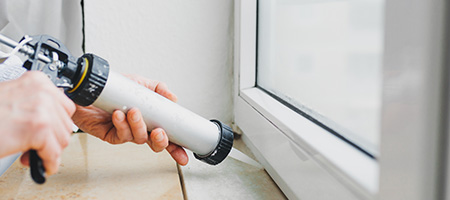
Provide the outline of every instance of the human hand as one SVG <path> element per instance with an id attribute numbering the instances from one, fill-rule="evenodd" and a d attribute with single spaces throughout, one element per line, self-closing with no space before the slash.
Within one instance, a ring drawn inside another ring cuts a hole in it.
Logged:
<path id="1" fill-rule="evenodd" d="M 36 150 L 41 159 L 48 175 L 56 173 L 60 163 L 60 156 L 63 150 L 69 143 L 70 136 L 72 131 L 72 122 L 71 117 L 75 111 L 75 104 L 68 98 L 56 87 L 44 73 L 34 71 L 32 72 L 26 72 L 18 79 L 0 83 L 0 157 L 20 152 L 25 152 L 21 158 L 21 162 L 25 165 L 29 165 L 29 150 Z"/>
<path id="2" fill-rule="evenodd" d="M 133 142 L 139 144 L 147 143 L 153 151 L 160 152 L 166 149 L 177 163 L 185 166 L 188 162 L 188 157 L 184 149 L 177 145 L 170 142 L 164 130 L 160 128 L 152 129 L 150 136 L 148 134 L 146 125 L 139 110 L 135 108 L 130 109 L 126 114 L 119 110 L 114 111 L 112 115 L 96 107 L 92 106 L 83 107 L 77 105 L 76 111 L 72 119 L 79 128 L 84 131 L 112 144 L 119 144 L 127 142 Z M 152 90 L 172 101 L 176 102 L 177 98 L 172 92 L 170 92 L 166 84 L 158 81 L 149 80 L 143 77 L 136 75 L 126 75 L 127 77 L 151 90 Z"/>

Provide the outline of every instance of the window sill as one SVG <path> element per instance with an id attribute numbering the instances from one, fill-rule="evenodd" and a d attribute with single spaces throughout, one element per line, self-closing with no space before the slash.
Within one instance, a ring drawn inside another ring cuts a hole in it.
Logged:
<path id="1" fill-rule="evenodd" d="M 254 121 L 254 124 L 269 123 L 277 129 L 277 131 L 286 137 L 294 154 L 301 157 L 306 155 L 306 158 L 301 158 L 302 160 L 309 159 L 313 160 L 315 164 L 321 167 L 346 186 L 360 194 L 367 197 L 374 196 L 378 191 L 378 183 L 379 171 L 378 162 L 325 130 L 319 126 L 283 105 L 258 88 L 253 87 L 241 90 L 238 99 L 236 113 L 236 121 L 241 128 L 246 126 L 247 120 L 253 117 L 248 115 L 242 110 L 242 106 L 250 106 L 254 112 L 260 115 L 264 121 Z M 261 131 L 255 131 L 250 128 L 243 128 L 244 132 L 250 139 L 253 143 L 258 142 L 251 138 L 258 134 L 258 137 L 265 137 Z M 269 160 L 266 164 L 273 165 Z M 254 145 L 261 148 L 259 144 Z M 267 157 L 261 152 L 263 157 Z M 258 151 L 264 151 L 260 149 Z"/>

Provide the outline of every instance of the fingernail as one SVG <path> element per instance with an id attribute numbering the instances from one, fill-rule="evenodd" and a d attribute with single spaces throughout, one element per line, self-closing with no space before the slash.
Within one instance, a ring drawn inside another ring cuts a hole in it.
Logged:
<path id="1" fill-rule="evenodd" d="M 123 121 L 125 119 L 125 115 L 122 113 L 120 113 L 116 115 L 117 120 L 119 121 Z"/>
<path id="2" fill-rule="evenodd" d="M 157 131 L 157 133 L 155 137 L 155 139 L 157 142 L 161 142 L 164 138 L 163 134 L 161 130 Z"/>
<path id="3" fill-rule="evenodd" d="M 135 113 L 134 116 L 133 114 L 131 118 L 133 122 L 138 122 L 140 118 L 140 117 L 139 113 Z"/>

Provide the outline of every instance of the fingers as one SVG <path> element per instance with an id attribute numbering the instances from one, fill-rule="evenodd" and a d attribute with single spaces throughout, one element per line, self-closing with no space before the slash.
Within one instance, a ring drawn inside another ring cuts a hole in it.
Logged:
<path id="1" fill-rule="evenodd" d="M 137 75 L 130 74 L 126 74 L 125 76 L 138 83 L 144 86 L 149 89 L 154 91 L 163 96 L 174 102 L 177 102 L 177 98 L 175 94 L 174 94 L 170 91 L 165 83 L 158 81 L 154 80 L 150 80 L 141 76 Z"/>
<path id="2" fill-rule="evenodd" d="M 177 97 L 169 90 L 167 85 L 166 84 L 162 82 L 158 82 L 155 87 L 155 89 L 154 91 L 170 100 L 174 102 L 177 102 Z"/>
<path id="3" fill-rule="evenodd" d="M 58 169 L 60 162 L 60 156 L 63 148 L 59 143 L 56 137 L 49 137 L 49 134 L 55 134 L 53 133 L 48 133 L 52 130 L 46 129 L 42 129 L 36 133 L 37 137 L 35 143 L 31 145 L 31 149 L 37 150 L 37 153 L 42 160 L 47 175 L 51 175 L 56 173 Z M 29 165 L 28 161 L 24 161 L 29 159 L 29 153 L 26 153 L 21 159 L 22 163 Z"/>
<path id="4" fill-rule="evenodd" d="M 187 164 L 189 160 L 189 159 L 184 149 L 181 147 L 175 144 L 171 143 L 170 142 L 166 149 L 175 161 L 179 164 L 183 166 Z"/>
<path id="5" fill-rule="evenodd" d="M 61 103 L 60 104 L 67 114 L 71 117 L 73 116 L 76 110 L 76 107 L 73 101 L 68 98 L 65 94 L 57 89 L 52 91 L 54 92 L 54 96 L 56 96 L 58 101 Z"/>
<path id="6" fill-rule="evenodd" d="M 119 110 L 115 110 L 117 111 L 114 111 L 112 117 L 112 121 L 116 129 L 116 139 L 113 139 L 112 143 L 115 144 L 125 143 L 126 142 L 133 141 L 133 137 L 130 126 L 127 121 L 125 113 Z"/>
<path id="7" fill-rule="evenodd" d="M 144 144 L 148 139 L 147 127 L 146 126 L 139 110 L 135 108 L 131 108 L 126 115 L 122 111 L 118 110 L 114 111 L 112 116 L 112 120 L 114 125 L 116 129 L 117 141 L 112 143 L 118 144 L 119 143 L 123 143 L 132 141 L 138 144 Z"/>
<path id="8" fill-rule="evenodd" d="M 151 148 L 152 150 L 156 152 L 160 152 L 164 150 L 168 145 L 169 144 L 169 140 L 163 129 L 159 128 L 153 129 L 150 135 L 150 138 L 147 143 Z"/>
<path id="9" fill-rule="evenodd" d="M 27 152 L 31 149 L 35 149 L 42 160 L 48 175 L 56 173 L 59 165 L 61 152 L 69 143 L 72 124 L 71 116 L 73 115 L 76 109 L 74 103 L 57 88 L 43 72 L 25 72 L 19 79 L 8 82 L 10 87 L 3 87 L 0 92 L 9 98 L 1 98 L 0 107 L 1 113 L 8 113 L 7 117 L 2 118 L 3 127 L 7 128 L 7 132 L 12 134 L 20 136 L 20 142 L 16 143 L 13 151 Z M 24 153 L 21 159 L 22 163 L 29 166 L 29 153 Z M 9 142 L 14 144 L 14 141 Z"/>
<path id="10" fill-rule="evenodd" d="M 29 162 L 30 152 L 28 151 L 24 153 L 23 153 L 20 159 L 21 159 L 21 163 L 26 166 L 29 166 Z"/>
<path id="11" fill-rule="evenodd" d="M 149 141 L 147 142 L 151 149 L 156 152 L 160 152 L 165 149 L 167 150 L 172 157 L 178 164 L 183 165 L 183 166 L 187 164 L 189 159 L 184 149 L 181 147 L 175 144 L 169 142 L 167 135 L 164 131 L 164 130 L 160 128 L 156 128 L 151 132 Z"/>
<path id="12" fill-rule="evenodd" d="M 133 134 L 134 142 L 138 144 L 144 144 L 148 140 L 148 136 L 147 127 L 144 121 L 140 112 L 137 108 L 133 108 L 128 111 L 127 115 L 127 119 L 129 124 L 130 125 L 132 134 Z"/>
<path id="13" fill-rule="evenodd" d="M 30 85 L 34 87 L 35 91 L 43 91 L 47 92 L 58 102 L 63 106 L 67 114 L 71 116 L 73 115 L 76 109 L 75 105 L 65 94 L 55 87 L 53 83 L 51 81 L 44 73 L 37 71 L 28 71 L 19 79 L 24 79 L 26 80 L 24 84 L 28 84 L 28 88 Z"/>
<path id="14" fill-rule="evenodd" d="M 66 148 L 68 146 L 72 130 L 73 120 L 72 122 L 71 117 L 64 112 L 64 108 L 61 105 L 57 104 L 53 106 L 54 110 L 55 111 L 50 113 L 56 113 L 57 116 L 60 121 L 60 123 L 55 123 L 54 125 L 56 129 L 57 130 L 62 131 L 57 133 L 56 132 L 56 136 L 58 140 L 58 141 L 62 148 Z"/>
<path id="15" fill-rule="evenodd" d="M 46 144 L 42 150 L 38 150 L 37 152 L 38 154 L 41 158 L 43 162 L 47 175 L 51 175 L 56 173 L 58 170 L 60 162 L 60 157 L 62 150 L 61 146 L 57 143 L 59 142 L 54 139 L 48 139 Z"/>
<path id="16" fill-rule="evenodd" d="M 41 158 L 43 161 L 45 170 L 46 170 L 47 175 L 51 175 L 56 173 L 59 167 L 61 161 L 60 160 L 59 154 L 55 154 L 55 156 L 53 156 L 53 159 L 45 157 L 43 158 L 38 152 L 38 154 Z M 26 151 L 28 152 L 23 153 L 21 157 L 20 158 L 21 163 L 26 166 L 28 166 L 30 165 L 29 161 L 30 157 L 30 151 Z M 46 156 L 45 154 L 44 156 Z M 45 158 L 47 159 L 44 159 Z"/>
<path id="17" fill-rule="evenodd" d="M 30 142 L 31 143 L 30 148 L 36 150 L 43 162 L 47 175 L 51 175 L 57 172 L 60 162 L 60 156 L 63 149 L 68 146 L 70 138 L 72 122 L 69 116 L 61 105 L 48 103 L 42 103 L 41 106 L 36 108 L 34 117 L 31 116 L 30 123 L 31 130 L 35 131 Z M 44 102 L 50 102 L 50 99 L 44 99 Z M 29 158 L 29 154 L 21 158 Z M 22 160 L 26 164 L 30 164 L 26 161 Z"/>

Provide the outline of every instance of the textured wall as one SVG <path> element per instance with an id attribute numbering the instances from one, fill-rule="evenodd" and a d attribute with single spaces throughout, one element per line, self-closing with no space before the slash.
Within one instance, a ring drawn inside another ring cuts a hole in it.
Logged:
<path id="1" fill-rule="evenodd" d="M 174 0 L 159 1 L 155 0 L 132 0 L 128 1 L 108 0 L 97 0 L 95 1 L 85 1 L 85 16 L 86 52 L 93 52 L 107 59 L 114 70 L 126 73 L 137 73 L 150 78 L 166 82 L 171 90 L 177 94 L 180 104 L 207 118 L 217 118 L 228 123 L 232 120 L 232 64 L 233 0 L 214 1 L 208 0 L 194 0 L 190 1 Z"/>

